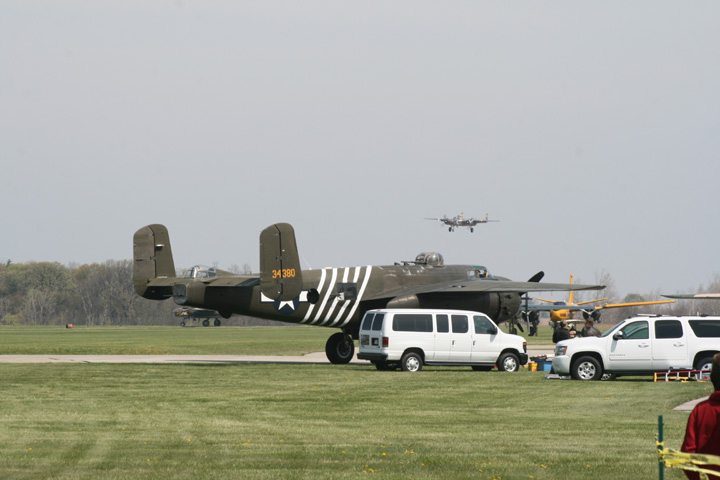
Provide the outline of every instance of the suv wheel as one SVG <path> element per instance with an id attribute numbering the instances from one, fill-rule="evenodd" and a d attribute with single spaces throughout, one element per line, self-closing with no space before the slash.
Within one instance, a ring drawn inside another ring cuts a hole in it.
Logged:
<path id="1" fill-rule="evenodd" d="M 584 356 L 574 362 L 571 369 L 571 374 L 573 379 L 586 381 L 599 380 L 603 375 L 602 369 L 597 359 L 590 356 Z"/>
<path id="2" fill-rule="evenodd" d="M 712 363 L 713 357 L 706 357 L 699 360 L 695 366 L 695 370 L 712 370 Z M 710 381 L 710 373 L 699 374 L 699 380 Z"/>

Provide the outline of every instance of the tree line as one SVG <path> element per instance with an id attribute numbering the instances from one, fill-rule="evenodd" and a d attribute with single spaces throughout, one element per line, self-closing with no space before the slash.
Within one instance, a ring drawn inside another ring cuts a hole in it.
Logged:
<path id="1" fill-rule="evenodd" d="M 62 325 L 71 324 L 94 325 L 178 325 L 181 320 L 172 313 L 178 306 L 172 300 L 158 301 L 144 299 L 135 293 L 133 285 L 133 266 L 131 260 L 109 260 L 104 263 L 65 266 L 57 262 L 33 262 L 16 264 L 9 261 L 0 265 L 0 325 Z M 223 325 L 288 325 L 278 322 L 271 322 L 250 317 L 234 316 L 230 319 L 221 319 Z"/>
<path id="2" fill-rule="evenodd" d="M 63 325 L 73 323 L 88 325 L 177 325 L 181 320 L 172 313 L 177 306 L 172 300 L 156 301 L 143 299 L 135 293 L 133 285 L 133 266 L 131 260 L 110 261 L 100 264 L 64 266 L 56 262 L 0 263 L 0 325 Z M 633 314 L 642 313 L 680 315 L 697 314 L 720 315 L 720 301 L 702 300 L 680 300 L 673 304 L 603 310 L 602 323 L 614 323 Z M 603 292 L 576 292 L 575 302 L 579 302 L 586 296 L 599 294 L 609 299 L 599 304 L 662 300 L 659 291 L 643 295 L 631 293 L 619 300 L 612 277 L 604 271 L 597 276 L 595 283 L 608 286 Z M 228 320 L 222 319 L 223 325 L 289 325 L 279 322 L 274 322 L 247 317 L 234 316 Z M 720 292 L 720 275 L 716 274 L 706 287 L 700 286 L 695 293 Z M 229 269 L 235 273 L 249 273 L 249 265 L 241 267 L 233 266 Z"/>

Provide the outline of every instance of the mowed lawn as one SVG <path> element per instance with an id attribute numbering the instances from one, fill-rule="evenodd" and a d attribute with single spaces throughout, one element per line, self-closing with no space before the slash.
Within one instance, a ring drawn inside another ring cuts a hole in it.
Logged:
<path id="1" fill-rule="evenodd" d="M 341 478 L 544 479 L 657 478 L 658 472 L 655 442 L 658 415 L 664 415 L 666 446 L 680 446 L 688 413 L 671 411 L 675 405 L 711 393 L 708 383 L 655 383 L 642 377 L 590 383 L 544 379 L 542 372 L 475 372 L 467 368 L 427 368 L 418 373 L 380 372 L 369 366 L 254 364 L 191 365 L 83 364 L 0 365 L 0 479 L 142 478 L 233 479 Z M 289 336 L 279 340 L 291 344 L 296 328 L 279 328 Z M 680 471 L 665 470 L 665 478 L 684 479 Z M 321 347 L 330 330 L 308 328 L 318 332 Z M 3 346 L 7 329 L 0 329 Z"/>

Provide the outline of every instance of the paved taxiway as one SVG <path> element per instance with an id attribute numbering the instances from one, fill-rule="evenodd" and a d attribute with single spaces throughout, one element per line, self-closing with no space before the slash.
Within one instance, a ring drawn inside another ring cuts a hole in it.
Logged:
<path id="1" fill-rule="evenodd" d="M 173 364 L 184 363 L 274 363 L 297 364 L 330 364 L 324 352 L 314 352 L 300 356 L 275 356 L 253 355 L 186 355 L 182 354 L 174 355 L 0 355 L 0 363 L 169 363 Z M 543 355 L 552 356 L 554 346 L 532 346 L 528 348 L 528 355 L 532 357 Z M 370 364 L 365 360 L 358 360 L 356 356 L 350 363 L 355 364 Z"/>

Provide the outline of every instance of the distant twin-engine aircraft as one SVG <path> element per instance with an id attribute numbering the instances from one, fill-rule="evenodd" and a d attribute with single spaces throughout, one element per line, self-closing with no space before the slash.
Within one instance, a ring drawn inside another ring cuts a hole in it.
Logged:
<path id="1" fill-rule="evenodd" d="M 448 231 L 453 232 L 456 227 L 468 227 L 472 233 L 475 225 L 491 222 L 499 222 L 499 220 L 488 220 L 488 214 L 485 215 L 485 219 L 475 219 L 471 217 L 466 218 L 462 212 L 461 214 L 450 218 L 445 215 L 441 218 L 424 218 L 428 220 L 434 220 L 442 222 L 444 225 L 448 226 Z"/>
<path id="2" fill-rule="evenodd" d="M 260 235 L 260 274 L 238 275 L 215 269 L 193 268 L 187 277 L 176 277 L 168 230 L 162 225 L 156 224 L 143 227 L 134 234 L 134 288 L 138 295 L 148 299 L 163 300 L 172 297 L 178 305 L 218 311 L 225 319 L 234 314 L 295 323 L 337 328 L 341 330 L 330 337 L 325 346 L 329 361 L 336 364 L 348 363 L 352 358 L 362 316 L 368 309 L 389 308 L 435 308 L 469 310 L 485 313 L 497 323 L 513 319 L 520 307 L 522 293 L 542 291 L 599 290 L 605 286 L 539 283 L 544 274 L 540 271 L 527 282 L 515 282 L 506 278 L 490 275 L 485 267 L 474 265 L 445 265 L 439 253 L 420 253 L 413 262 L 403 262 L 388 266 L 360 266 L 301 271 L 298 251 L 293 227 L 286 223 L 278 223 L 265 228 Z"/>

